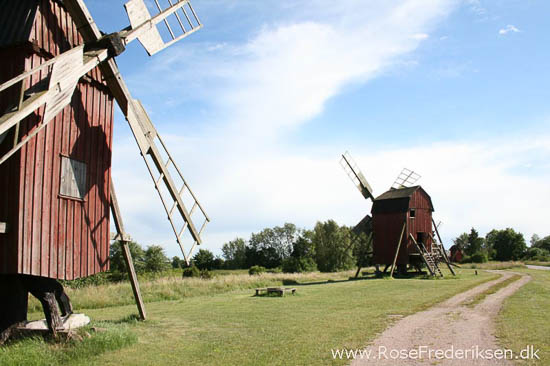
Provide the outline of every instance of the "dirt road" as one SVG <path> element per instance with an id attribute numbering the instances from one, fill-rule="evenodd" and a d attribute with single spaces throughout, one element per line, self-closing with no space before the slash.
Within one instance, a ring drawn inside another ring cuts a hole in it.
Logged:
<path id="1" fill-rule="evenodd" d="M 550 270 L 550 267 L 548 266 L 529 265 L 526 266 L 530 269 L 546 270 Z"/>
<path id="2" fill-rule="evenodd" d="M 448 300 L 429 309 L 406 317 L 398 321 L 385 331 L 366 349 L 362 359 L 358 357 L 351 366 L 372 365 L 459 365 L 512 365 L 510 361 L 488 359 L 489 355 L 487 350 L 496 350 L 500 348 L 494 335 L 494 318 L 500 309 L 504 299 L 512 294 L 531 279 L 528 275 L 520 274 L 521 278 L 487 297 L 475 306 L 467 306 L 466 303 L 478 294 L 482 293 L 494 285 L 507 279 L 516 273 L 510 272 L 494 271 L 503 274 L 500 278 L 483 284 L 463 293 L 457 295 Z M 404 357 L 399 356 L 400 350 L 409 354 Z M 436 354 L 436 350 L 440 350 L 446 354 Z M 367 355 L 370 350 L 370 355 L 368 360 Z"/>

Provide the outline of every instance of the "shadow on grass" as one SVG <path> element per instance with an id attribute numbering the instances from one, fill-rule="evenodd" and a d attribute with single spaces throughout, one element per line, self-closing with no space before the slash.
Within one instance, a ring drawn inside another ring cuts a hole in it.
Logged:
<path id="1" fill-rule="evenodd" d="M 138 314 L 131 314 L 126 316 L 119 319 L 113 320 L 104 320 L 103 322 L 111 324 L 131 324 L 139 322 L 141 320 Z"/>
<path id="2" fill-rule="evenodd" d="M 386 278 L 390 278 L 390 273 L 383 273 L 377 274 L 373 273 L 363 272 L 363 276 L 359 277 L 349 277 L 348 279 L 334 280 L 330 279 L 325 281 L 307 282 L 301 283 L 295 280 L 291 279 L 283 279 L 282 281 L 284 286 L 299 286 L 322 285 L 327 284 L 348 282 L 357 281 L 373 280 Z M 409 272 L 406 274 L 402 274 L 394 273 L 394 278 L 399 279 L 417 278 L 423 279 L 427 279 L 431 277 L 425 272 Z"/>

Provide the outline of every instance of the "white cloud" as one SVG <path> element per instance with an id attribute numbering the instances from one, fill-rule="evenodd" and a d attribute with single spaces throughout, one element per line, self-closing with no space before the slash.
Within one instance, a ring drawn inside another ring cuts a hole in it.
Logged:
<path id="1" fill-rule="evenodd" d="M 167 124 L 158 127 L 187 179 L 212 219 L 204 237 L 206 249 L 219 249 L 224 241 L 288 221 L 309 228 L 318 220 L 335 219 L 342 224 L 353 225 L 370 211 L 370 205 L 355 190 L 338 164 L 340 147 L 327 142 L 301 147 L 288 145 L 284 139 L 290 132 L 320 114 L 328 101 L 351 85 L 365 83 L 393 66 L 402 64 L 402 58 L 414 51 L 435 27 L 456 5 L 456 1 L 431 0 L 371 1 L 357 0 L 333 3 L 331 7 L 319 6 L 318 0 L 312 0 L 292 7 L 293 18 L 286 23 L 268 22 L 245 42 L 191 43 L 165 51 L 129 79 L 132 89 L 142 93 L 153 117 L 170 118 L 170 113 L 161 116 L 164 107 L 175 114 L 173 121 L 186 117 L 175 106 L 196 102 L 206 105 L 207 112 L 199 117 L 194 129 Z M 367 151 L 361 146 L 348 146 L 378 194 L 390 185 L 403 165 L 416 170 L 424 176 L 421 182 L 433 197 L 438 219 L 444 220 L 444 236 L 456 235 L 474 225 L 482 231 L 503 225 L 512 226 L 530 234 L 544 224 L 522 214 L 530 209 L 542 217 L 550 196 L 547 185 L 548 176 L 536 177 L 514 173 L 513 169 L 528 163 L 532 154 L 549 154 L 544 144 L 538 143 L 529 150 L 522 144 L 503 139 L 497 141 L 469 143 L 450 142 L 396 150 Z M 128 232 L 143 244 L 160 243 L 166 247 L 171 256 L 179 253 L 161 204 L 131 138 L 119 139 L 115 144 L 113 173 Z"/>
<path id="2" fill-rule="evenodd" d="M 412 35 L 412 38 L 418 40 L 424 40 L 429 38 L 429 35 L 425 33 L 419 33 Z"/>
<path id="3" fill-rule="evenodd" d="M 499 34 L 501 35 L 505 35 L 511 32 L 513 33 L 517 33 L 521 32 L 518 28 L 513 25 L 508 25 L 504 28 L 499 30 Z"/>
<path id="4" fill-rule="evenodd" d="M 469 6 L 471 11 L 472 11 L 479 16 L 486 16 L 487 12 L 487 11 L 482 5 L 480 0 L 466 0 L 466 2 Z"/>
<path id="5" fill-rule="evenodd" d="M 216 150 L 218 141 L 208 140 L 187 141 L 174 137 L 167 142 L 188 172 L 187 177 L 213 220 L 205 236 L 205 247 L 217 252 L 223 243 L 237 236 L 245 236 L 267 227 L 292 222 L 299 226 L 311 228 L 317 220 L 334 219 L 341 224 L 354 225 L 370 211 L 370 202 L 363 199 L 338 164 L 340 152 L 337 147 L 326 146 L 306 151 L 294 151 L 287 146 L 271 146 L 251 154 L 230 152 L 233 156 L 216 155 L 199 159 L 189 159 L 187 150 L 203 151 Z M 443 142 L 397 149 L 369 151 L 360 146 L 351 146 L 351 152 L 377 195 L 388 189 L 401 169 L 407 167 L 421 174 L 423 178 L 419 182 L 432 197 L 436 209 L 434 217 L 443 221 L 442 233 L 447 243 L 454 237 L 474 226 L 483 234 L 494 228 L 512 227 L 529 236 L 537 231 L 541 236 L 549 233 L 539 231 L 547 226 L 544 220 L 546 209 L 550 205 L 549 166 L 528 169 L 527 165 L 550 159 L 550 136 L 534 138 L 526 136 L 485 141 Z M 130 181 L 119 194 L 129 231 L 145 243 L 159 242 L 165 245 L 171 255 L 177 254 L 177 249 L 163 211 L 145 169 L 136 169 L 127 164 L 123 167 L 117 164 L 115 179 L 125 177 L 121 182 Z M 141 165 L 136 153 L 121 158 L 127 163 L 131 159 Z M 121 150 L 135 150 L 132 141 Z"/>
<path id="6" fill-rule="evenodd" d="M 244 44 L 204 45 L 189 45 L 171 48 L 160 58 L 153 59 L 146 72 L 134 74 L 131 84 L 149 91 L 157 85 L 155 92 L 161 94 L 168 89 L 171 93 L 207 101 L 224 115 L 224 123 L 240 131 L 244 129 L 250 134 L 268 136 L 283 128 L 295 127 L 321 113 L 327 100 L 340 93 L 350 84 L 366 82 L 400 61 L 401 57 L 415 50 L 428 36 L 427 32 L 453 9 L 457 1 L 439 0 L 403 0 L 389 4 L 385 1 L 360 1 L 340 2 L 330 8 L 330 14 L 326 14 L 327 7 L 320 4 L 318 0 L 312 0 L 294 8 L 295 14 L 306 14 L 290 23 L 266 23 L 261 30 Z"/>

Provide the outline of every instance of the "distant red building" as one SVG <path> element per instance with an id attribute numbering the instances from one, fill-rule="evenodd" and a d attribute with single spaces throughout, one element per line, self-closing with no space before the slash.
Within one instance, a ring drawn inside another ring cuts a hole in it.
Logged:
<path id="1" fill-rule="evenodd" d="M 373 230 L 373 239 L 374 263 L 382 265 L 392 265 L 399 242 L 399 237 L 405 224 L 405 228 L 396 264 L 401 266 L 409 264 L 413 256 L 418 256 L 418 250 L 410 238 L 411 234 L 418 243 L 423 243 L 427 250 L 431 252 L 432 240 L 432 213 L 434 209 L 430 196 L 419 186 L 389 190 L 375 199 L 372 206 Z"/>
<path id="2" fill-rule="evenodd" d="M 100 71 L 96 68 L 80 80 L 71 102 L 44 128 L 7 161 L 0 166 L 0 222 L 7 224 L 6 233 L 0 233 L 0 274 L 26 274 L 57 279 L 72 279 L 88 276 L 108 269 L 110 230 L 109 225 L 110 185 L 113 119 L 113 99 L 103 81 Z M 18 0 L 3 1 L 0 16 L 0 84 L 38 65 L 83 42 L 74 24 L 60 0 Z M 0 137 L 0 156 L 13 147 L 14 143 L 35 132 L 44 111 L 44 107 L 20 122 L 16 137 L 11 131 Z M 21 86 L 18 84 L 1 93 L 0 110 L 4 112 L 19 102 Z M 41 77 L 33 77 L 32 84 L 40 83 L 48 74 L 44 71 Z"/>
<path id="3" fill-rule="evenodd" d="M 453 262 L 459 263 L 462 261 L 464 254 L 463 256 L 463 252 L 457 245 L 453 245 L 450 249 L 450 261 Z"/>

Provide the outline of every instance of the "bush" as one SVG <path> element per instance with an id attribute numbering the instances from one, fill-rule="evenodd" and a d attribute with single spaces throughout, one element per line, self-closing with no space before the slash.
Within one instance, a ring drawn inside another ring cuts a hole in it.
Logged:
<path id="1" fill-rule="evenodd" d="M 475 252 L 470 258 L 471 262 L 474 263 L 484 263 L 488 262 L 488 257 L 486 253 L 480 252 Z"/>
<path id="2" fill-rule="evenodd" d="M 250 267 L 249 271 L 249 275 L 258 275 L 265 272 L 266 270 L 266 268 L 261 266 L 256 265 L 251 267 Z"/>
<path id="3" fill-rule="evenodd" d="M 182 277 L 199 277 L 201 276 L 201 272 L 200 271 L 196 266 L 192 265 L 193 266 L 184 269 L 183 272 Z"/>
<path id="4" fill-rule="evenodd" d="M 312 272 L 317 270 L 317 266 L 313 258 L 301 258 L 289 257 L 283 261 L 282 266 L 282 271 L 286 273 L 297 273 Z"/>
<path id="5" fill-rule="evenodd" d="M 536 247 L 532 247 L 527 250 L 527 251 L 524 257 L 524 259 L 536 261 L 550 261 L 550 252 L 547 250 L 540 248 Z"/>
<path id="6" fill-rule="evenodd" d="M 213 274 L 209 271 L 205 269 L 200 271 L 200 277 L 203 279 L 211 279 L 213 278 Z"/>
<path id="7" fill-rule="evenodd" d="M 146 250 L 144 254 L 145 270 L 149 272 L 161 272 L 169 268 L 170 268 L 170 261 L 166 256 L 162 247 L 158 245 L 150 245 Z"/>

